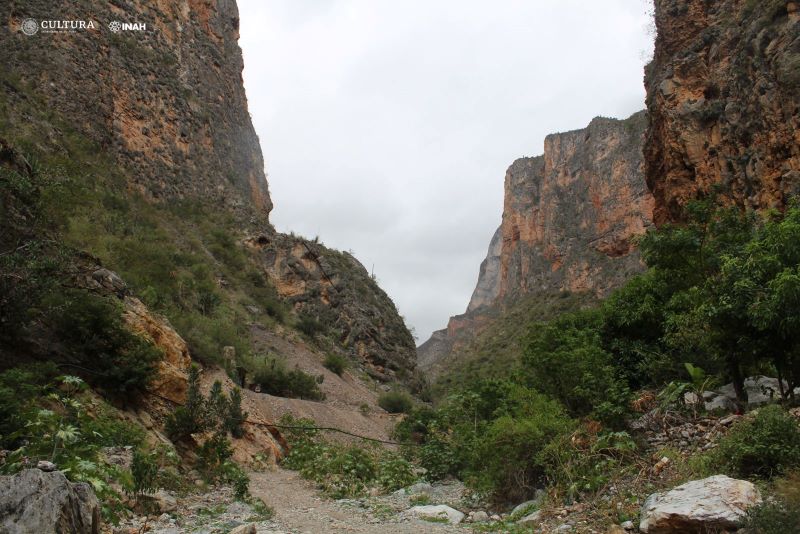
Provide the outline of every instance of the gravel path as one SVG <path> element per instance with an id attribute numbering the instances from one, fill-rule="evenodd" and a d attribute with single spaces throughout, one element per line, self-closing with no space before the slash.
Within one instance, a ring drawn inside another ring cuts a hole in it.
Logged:
<path id="1" fill-rule="evenodd" d="M 320 496 L 311 483 L 303 479 L 295 472 L 282 469 L 251 474 L 250 492 L 256 497 L 261 499 L 276 511 L 271 523 L 278 525 L 278 530 L 258 530 L 259 534 L 289 533 L 294 534 L 361 533 L 375 534 L 396 533 L 400 534 L 469 532 L 468 528 L 399 517 L 397 513 L 406 508 L 401 500 L 390 496 L 376 497 L 364 500 L 330 500 Z"/>

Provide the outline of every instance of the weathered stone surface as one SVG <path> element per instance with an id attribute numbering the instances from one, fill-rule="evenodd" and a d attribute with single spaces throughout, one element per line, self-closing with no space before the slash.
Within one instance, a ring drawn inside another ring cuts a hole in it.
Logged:
<path id="1" fill-rule="evenodd" d="M 91 487 L 85 483 L 72 483 L 60 472 L 46 472 L 36 469 L 29 469 L 12 476 L 0 476 L 0 531 L 6 534 L 98 534 L 100 527 L 100 509 L 98 501 Z"/>
<path id="2" fill-rule="evenodd" d="M 714 185 L 723 186 L 723 197 L 739 205 L 755 208 L 780 207 L 800 188 L 800 51 L 798 45 L 800 14 L 783 1 L 745 2 L 738 0 L 655 0 L 656 43 L 653 61 L 646 68 L 647 109 L 651 119 L 644 148 L 647 180 L 655 198 L 655 221 L 659 224 L 681 218 L 681 207 L 689 200 L 710 191 Z"/>
<path id="3" fill-rule="evenodd" d="M 153 313 L 139 300 L 133 297 L 125 297 L 123 304 L 124 309 L 123 317 L 127 325 L 134 331 L 150 340 L 163 351 L 164 357 L 159 363 L 157 376 L 152 381 L 150 389 L 158 395 L 177 403 L 184 401 L 188 384 L 188 377 L 187 373 L 191 362 L 188 346 L 181 336 L 174 330 L 165 317 Z"/>
<path id="4" fill-rule="evenodd" d="M 523 525 L 534 525 L 539 523 L 541 519 L 541 510 L 536 510 L 522 518 L 517 521 L 518 524 Z"/>
<path id="5" fill-rule="evenodd" d="M 255 523 L 248 523 L 250 524 L 241 525 L 231 530 L 228 534 L 256 534 L 257 531 Z"/>
<path id="6" fill-rule="evenodd" d="M 749 508 L 761 502 L 761 497 L 757 488 L 751 482 L 729 478 L 723 475 L 716 475 L 705 479 L 688 482 L 667 492 L 653 494 L 649 496 L 642 508 L 639 529 L 648 534 L 662 534 L 695 533 L 737 528 Z"/>
<path id="7" fill-rule="evenodd" d="M 385 382 L 401 379 L 407 381 L 412 379 L 416 363 L 416 357 L 414 340 L 390 297 L 383 291 L 363 265 L 351 254 L 330 249 L 319 243 L 290 235 L 275 234 L 270 236 L 262 235 L 247 239 L 246 244 L 260 255 L 267 275 L 279 294 L 300 313 L 319 320 L 354 360 L 362 362 L 370 376 Z"/>
<path id="8" fill-rule="evenodd" d="M 632 242 L 651 225 L 653 201 L 644 178 L 644 166 L 641 148 L 647 121 L 646 112 L 639 112 L 624 121 L 597 117 L 584 129 L 549 135 L 545 140 L 544 155 L 516 160 L 506 172 L 503 220 L 491 242 L 487 256 L 481 266 L 479 279 L 466 313 L 451 318 L 446 329 L 437 332 L 417 350 L 419 367 L 427 371 L 436 371 L 436 364 L 467 343 L 493 320 L 497 309 L 506 307 L 533 293 L 567 291 L 604 295 L 644 268 Z"/>
<path id="9" fill-rule="evenodd" d="M 472 522 L 484 522 L 489 521 L 489 515 L 484 511 L 478 511 L 471 515 L 471 518 Z"/>
<path id="10" fill-rule="evenodd" d="M 423 506 L 415 506 L 407 510 L 404 515 L 411 517 L 420 518 L 447 519 L 450 524 L 458 524 L 462 522 L 465 514 L 446 505 L 425 505 Z"/>
<path id="11" fill-rule="evenodd" d="M 239 14 L 235 0 L 186 0 L 182 2 L 152 2 L 145 0 L 79 3 L 63 0 L 31 0 L 24 4 L 0 3 L 0 19 L 7 21 L 8 30 L 0 33 L 0 71 L 15 73 L 23 83 L 35 86 L 39 104 L 57 111 L 73 127 L 81 131 L 126 170 L 130 187 L 159 202 L 201 198 L 265 221 L 271 207 L 261 150 L 248 111 L 242 79 L 243 61 L 239 45 Z M 60 13 L 68 13 L 71 20 L 94 20 L 97 30 L 76 31 L 65 36 L 40 34 L 31 38 L 18 31 L 22 21 L 29 17 L 39 20 L 51 18 Z M 105 26 L 110 21 L 131 18 L 147 25 L 146 31 L 111 34 Z M 24 125 L 25 95 L 7 90 L 8 110 L 23 117 L 5 117 Z"/>
<path id="12" fill-rule="evenodd" d="M 747 403 L 749 407 L 754 407 L 773 402 L 781 398 L 780 385 L 777 378 L 768 377 L 761 375 L 746 378 L 744 382 L 744 388 L 747 395 Z M 733 384 L 726 384 L 718 389 L 718 392 L 732 403 L 736 400 L 736 395 Z M 784 383 L 784 390 L 788 389 L 788 384 Z M 800 387 L 795 391 L 800 394 Z"/>

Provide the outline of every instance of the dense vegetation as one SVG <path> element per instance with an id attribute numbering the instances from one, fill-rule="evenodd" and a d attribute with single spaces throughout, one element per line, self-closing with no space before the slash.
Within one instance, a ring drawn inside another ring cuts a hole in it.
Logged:
<path id="1" fill-rule="evenodd" d="M 682 401 L 677 393 L 701 388 L 711 380 L 733 382 L 741 409 L 746 406 L 743 378 L 761 373 L 779 377 L 782 381 L 781 401 L 793 402 L 793 391 L 800 383 L 800 205 L 791 205 L 784 213 L 770 212 L 759 215 L 720 205 L 712 197 L 688 204 L 686 224 L 665 226 L 644 236 L 638 245 L 648 269 L 594 308 L 567 312 L 530 328 L 520 357 L 494 378 L 476 377 L 432 408 L 417 408 L 396 428 L 396 438 L 419 443 L 406 453 L 424 467 L 432 480 L 453 474 L 466 480 L 476 489 L 499 500 L 513 501 L 531 497 L 537 488 L 552 486 L 567 499 L 593 492 L 636 466 L 640 446 L 628 431 L 635 391 L 643 389 L 663 390 L 662 402 Z M 695 473 L 722 471 L 733 475 L 770 478 L 800 468 L 797 422 L 777 406 L 762 410 L 755 420 L 745 422 L 721 443 L 716 454 L 709 453 L 693 462 Z"/>

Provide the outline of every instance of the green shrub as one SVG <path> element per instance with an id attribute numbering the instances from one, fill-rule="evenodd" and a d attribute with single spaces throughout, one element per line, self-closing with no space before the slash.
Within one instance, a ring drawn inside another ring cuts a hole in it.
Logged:
<path id="1" fill-rule="evenodd" d="M 426 470 L 425 479 L 432 481 L 440 480 L 450 475 L 459 476 L 461 472 L 462 465 L 461 456 L 458 452 L 458 444 L 449 433 L 435 431 L 429 434 L 424 443 L 418 450 L 418 457 L 420 465 Z"/>
<path id="2" fill-rule="evenodd" d="M 748 512 L 743 531 L 755 534 L 785 534 L 791 532 L 800 532 L 800 507 L 794 506 L 790 506 L 780 501 L 775 501 L 771 502 L 767 501 L 755 507 L 751 508 Z"/>
<path id="3" fill-rule="evenodd" d="M 133 483 L 130 493 L 138 500 L 140 496 L 153 493 L 158 489 L 157 484 L 157 478 L 159 467 L 154 457 L 138 449 L 134 450 L 131 466 L 131 472 Z"/>
<path id="4" fill-rule="evenodd" d="M 136 398 L 133 394 L 143 392 L 156 373 L 157 363 L 163 356 L 160 350 L 144 339 L 132 333 L 123 326 L 120 306 L 117 302 L 82 291 L 72 291 L 59 296 L 51 303 L 56 332 L 64 345 L 67 359 L 78 365 L 79 370 L 87 372 L 88 380 L 111 396 L 124 399 Z"/>
<path id="5" fill-rule="evenodd" d="M 378 402 L 379 406 L 388 412 L 393 414 L 402 413 L 409 413 L 413 407 L 413 402 L 411 398 L 408 394 L 398 391 L 392 391 L 380 395 Z"/>
<path id="6" fill-rule="evenodd" d="M 0 447 L 7 449 L 14 448 L 23 438 L 13 436 L 23 429 L 30 415 L 30 411 L 34 409 L 33 405 L 36 398 L 44 398 L 49 385 L 58 373 L 56 366 L 51 362 L 43 364 L 35 364 L 24 367 L 13 368 L 0 373 Z"/>
<path id="7" fill-rule="evenodd" d="M 281 397 L 293 397 L 319 401 L 325 399 L 324 395 L 320 389 L 316 378 L 304 372 L 298 368 L 287 370 L 283 361 L 273 358 L 253 359 L 249 361 L 250 372 L 253 377 L 253 381 L 260 386 L 262 392 Z"/>
<path id="8" fill-rule="evenodd" d="M 540 395 L 531 395 L 529 404 L 524 411 L 515 416 L 505 415 L 493 421 L 484 432 L 477 443 L 476 454 L 480 461 L 471 466 L 470 471 L 478 488 L 501 498 L 512 500 L 523 500 L 532 496 L 536 488 L 543 484 L 550 468 L 549 459 L 545 452 L 550 444 L 570 434 L 575 428 L 574 423 L 568 418 L 559 404 Z"/>
<path id="9" fill-rule="evenodd" d="M 405 460 L 390 452 L 376 448 L 367 449 L 356 446 L 348 446 L 327 441 L 320 436 L 310 419 L 296 419 L 289 415 L 284 415 L 280 421 L 281 425 L 292 427 L 300 427 L 295 429 L 287 428 L 284 434 L 290 446 L 289 453 L 281 462 L 283 467 L 299 471 L 304 478 L 314 480 L 325 493 L 334 498 L 356 497 L 363 496 L 368 488 L 376 485 L 385 491 L 394 490 L 412 483 L 415 478 L 410 464 Z"/>
<path id="10" fill-rule="evenodd" d="M 340 376 L 341 376 L 344 371 L 347 367 L 348 362 L 344 357 L 338 354 L 328 354 L 323 362 L 323 366 L 332 372 Z"/>
<path id="11" fill-rule="evenodd" d="M 414 473 L 413 467 L 408 461 L 397 455 L 387 453 L 378 463 L 377 468 L 377 474 L 376 483 L 385 491 L 394 491 L 413 484 L 417 478 Z"/>
<path id="12" fill-rule="evenodd" d="M 243 423 L 247 420 L 248 413 L 242 411 L 241 402 L 242 398 L 240 389 L 236 388 L 230 392 L 224 423 L 225 429 L 231 433 L 234 438 L 241 438 L 243 435 Z"/>
<path id="13" fill-rule="evenodd" d="M 782 478 L 774 480 L 771 493 L 762 504 L 750 509 L 743 530 L 755 534 L 781 534 L 791 532 L 800 532 L 800 471 L 795 471 Z"/>
<path id="14" fill-rule="evenodd" d="M 720 442 L 713 455 L 717 463 L 733 476 L 746 477 L 762 477 L 769 478 L 800 467 L 800 424 L 779 405 L 770 405 L 760 409 L 754 418 L 738 422 Z"/>
<path id="15" fill-rule="evenodd" d="M 200 390 L 200 368 L 194 363 L 189 370 L 186 404 L 175 409 L 167 418 L 165 425 L 165 432 L 172 441 L 179 441 L 187 438 L 192 434 L 204 431 L 208 426 L 208 421 L 205 401 Z"/>
<path id="16" fill-rule="evenodd" d="M 623 427 L 630 400 L 630 391 L 615 366 L 611 355 L 603 349 L 600 332 L 602 316 L 595 311 L 589 311 L 563 315 L 551 323 L 541 324 L 532 331 L 523 359 L 525 375 L 530 386 L 560 401 L 574 417 L 591 415 L 605 423 L 615 427 Z"/>
<path id="17" fill-rule="evenodd" d="M 296 327 L 301 333 L 312 339 L 316 337 L 317 335 L 325 333 L 326 329 L 325 327 L 318 319 L 304 313 L 298 320 Z"/>
<path id="18" fill-rule="evenodd" d="M 215 432 L 212 437 L 206 440 L 200 447 L 197 452 L 198 456 L 198 468 L 208 482 L 215 482 L 222 474 L 221 470 L 225 463 L 232 455 L 231 445 L 225 434 L 221 432 Z"/>

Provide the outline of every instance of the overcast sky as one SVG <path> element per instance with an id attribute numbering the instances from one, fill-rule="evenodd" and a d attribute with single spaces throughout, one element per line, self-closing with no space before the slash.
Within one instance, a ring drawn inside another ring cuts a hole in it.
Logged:
<path id="1" fill-rule="evenodd" d="M 263 149 L 274 210 L 270 218 L 278 230 L 319 238 L 328 246 L 352 252 L 376 276 L 423 343 L 433 330 L 445 327 L 448 317 L 465 311 L 491 237 L 502 217 L 504 171 L 517 157 L 540 155 L 546 134 L 584 127 L 596 115 L 624 118 L 644 107 L 643 66 L 652 49 L 646 0 L 239 0 L 245 84 L 251 113 Z"/>

